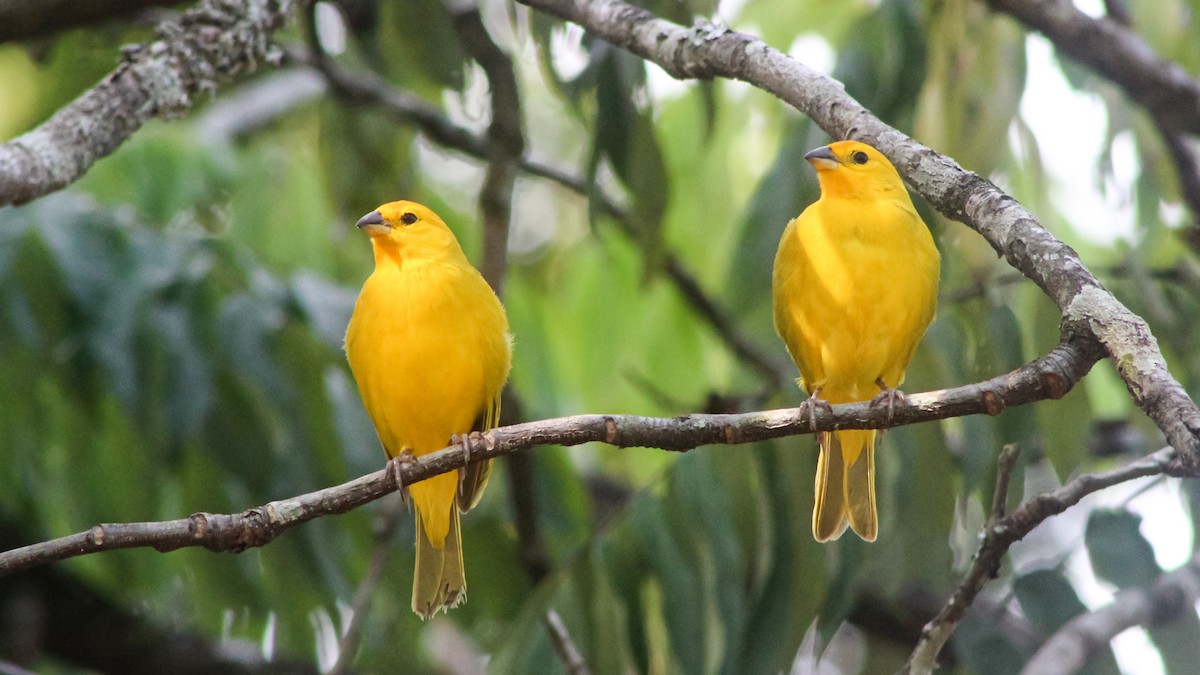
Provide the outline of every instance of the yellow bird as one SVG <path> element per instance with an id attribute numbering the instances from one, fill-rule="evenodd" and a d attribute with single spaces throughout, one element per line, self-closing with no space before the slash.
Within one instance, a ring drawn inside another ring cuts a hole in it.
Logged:
<path id="1" fill-rule="evenodd" d="M 870 400 L 891 407 L 904 396 L 899 390 L 907 366 L 935 313 L 941 261 L 930 231 L 918 215 L 902 181 L 892 164 L 876 149 L 862 142 L 842 141 L 810 151 L 805 158 L 817 171 L 822 196 L 786 226 L 776 255 L 773 274 L 774 322 L 800 372 L 799 384 L 811 395 L 801 408 L 812 416 L 815 406 Z M 815 485 L 816 495 L 812 524 L 816 541 L 836 540 L 848 525 L 864 540 L 875 541 L 878 529 L 874 482 L 874 430 L 848 430 L 817 434 L 820 448 Z"/>
<path id="2" fill-rule="evenodd" d="M 345 349 L 364 404 L 388 457 L 420 456 L 450 445 L 454 437 L 498 424 L 501 392 L 511 367 L 511 342 L 505 310 L 493 290 L 466 258 L 451 230 L 432 210 L 411 201 L 396 201 L 379 207 L 359 220 L 356 226 L 370 236 L 376 265 L 358 297 L 346 336 Z M 471 464 L 457 474 L 442 474 L 409 486 L 416 513 L 416 552 L 412 600 L 413 611 L 424 619 L 465 600 L 466 584 L 461 548 L 459 514 L 477 504 L 491 471 L 490 461 Z"/>

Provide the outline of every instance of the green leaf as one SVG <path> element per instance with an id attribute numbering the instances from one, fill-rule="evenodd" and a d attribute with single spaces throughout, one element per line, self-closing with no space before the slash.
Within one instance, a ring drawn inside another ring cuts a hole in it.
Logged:
<path id="1" fill-rule="evenodd" d="M 380 62 L 394 78 L 423 93 L 440 93 L 441 88 L 461 91 L 465 85 L 464 72 L 467 56 L 459 43 L 458 34 L 453 25 L 453 18 L 445 5 L 438 0 L 410 0 L 405 2 L 380 4 L 378 31 L 365 45 L 369 60 Z"/>
<path id="2" fill-rule="evenodd" d="M 635 92 L 644 86 L 645 75 L 643 62 L 628 52 L 609 47 L 597 62 L 596 83 L 596 119 L 592 153 L 588 167 L 589 181 L 594 184 L 600 164 L 606 160 L 629 192 L 632 200 L 631 218 L 635 237 L 643 250 L 647 264 L 652 267 L 656 263 L 661 246 L 662 224 L 670 192 L 667 172 L 648 104 L 639 107 L 635 102 Z"/>
<path id="3" fill-rule="evenodd" d="M 1010 642 L 1006 635 L 992 622 L 978 618 L 973 614 L 968 614 L 959 626 L 950 644 L 958 660 L 969 668 L 971 672 L 981 675 L 1018 675 L 1029 656 L 1028 650 L 1019 648 Z"/>
<path id="4" fill-rule="evenodd" d="M 349 288 L 332 283 L 328 280 L 309 272 L 297 272 L 290 280 L 289 289 L 292 300 L 296 305 L 304 320 L 331 346 L 341 350 L 347 326 L 358 294 Z"/>
<path id="5" fill-rule="evenodd" d="M 1140 532 L 1141 516 L 1124 509 L 1096 509 L 1090 513 L 1085 534 L 1085 542 L 1096 576 L 1121 588 L 1148 584 L 1163 572 L 1156 561 L 1153 549 Z"/>
<path id="6" fill-rule="evenodd" d="M 779 240 L 788 222 L 800 214 L 804 207 L 819 196 L 815 173 L 803 158 L 807 152 L 827 141 L 811 123 L 803 121 L 789 126 L 784 135 L 785 142 L 774 158 L 771 168 L 762 179 L 750 201 L 740 229 L 740 237 L 735 246 L 726 295 L 728 306 L 747 324 L 770 324 L 771 270 Z"/>
<path id="7" fill-rule="evenodd" d="M 1071 619 L 1087 610 L 1068 580 L 1061 572 L 1051 569 L 1040 569 L 1017 577 L 1014 582 L 1014 591 L 1024 613 L 1037 630 L 1047 636 L 1055 632 Z"/>
<path id="8" fill-rule="evenodd" d="M 645 500 L 631 515 L 631 524 L 634 534 L 645 554 L 652 579 L 662 595 L 661 611 L 670 642 L 672 658 L 684 672 L 704 672 L 705 654 L 699 647 L 706 642 L 704 597 L 695 590 L 702 587 L 696 566 L 697 560 L 685 551 L 680 540 L 682 534 L 664 526 L 668 516 L 660 500 Z"/>
<path id="9" fill-rule="evenodd" d="M 912 111 L 925 77 L 925 31 L 920 22 L 915 4 L 906 0 L 884 0 L 875 11 L 858 20 L 847 32 L 849 38 L 839 52 L 833 77 L 844 84 L 848 93 L 878 116 L 903 129 L 911 126 Z"/>

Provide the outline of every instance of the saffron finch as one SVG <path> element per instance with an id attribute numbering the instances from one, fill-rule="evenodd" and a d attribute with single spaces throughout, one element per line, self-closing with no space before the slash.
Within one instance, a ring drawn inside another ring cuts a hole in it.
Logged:
<path id="1" fill-rule="evenodd" d="M 511 365 L 511 342 L 505 310 L 494 292 L 467 259 L 450 229 L 432 210 L 411 201 L 396 201 L 379 207 L 359 220 L 356 226 L 370 236 L 376 265 L 358 297 L 346 336 L 345 349 L 364 404 L 389 459 L 423 455 L 450 445 L 456 436 L 498 424 L 501 392 Z M 490 460 L 471 464 L 457 474 L 442 474 L 409 486 L 416 520 L 416 557 L 411 608 L 423 619 L 466 600 L 466 582 L 460 541 L 460 515 L 478 502 L 491 471 Z"/>
<path id="2" fill-rule="evenodd" d="M 892 164 L 876 149 L 862 142 L 842 141 L 810 151 L 805 158 L 816 169 L 822 196 L 787 225 L 778 248 L 773 271 L 774 323 L 800 373 L 799 384 L 811 397 L 801 406 L 811 417 L 815 406 L 870 400 L 891 407 L 904 396 L 899 390 L 907 366 L 935 313 L 941 261 L 930 231 L 918 215 L 902 181 Z M 863 540 L 874 541 L 879 530 L 875 495 L 874 430 L 845 430 L 818 434 L 819 451 L 812 528 L 816 541 L 837 539 L 849 525 Z"/>

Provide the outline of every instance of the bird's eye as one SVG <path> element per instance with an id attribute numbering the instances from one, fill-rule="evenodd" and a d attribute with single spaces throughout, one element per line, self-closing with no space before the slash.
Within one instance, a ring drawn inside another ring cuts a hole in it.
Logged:
<path id="1" fill-rule="evenodd" d="M 400 220 L 402 224 L 406 225 L 410 225 L 418 221 L 417 215 L 411 212 L 406 212 L 401 216 Z"/>
<path id="2" fill-rule="evenodd" d="M 850 155 L 851 160 L 853 163 L 861 165 L 867 163 L 868 159 L 868 155 L 862 151 L 856 151 Z"/>

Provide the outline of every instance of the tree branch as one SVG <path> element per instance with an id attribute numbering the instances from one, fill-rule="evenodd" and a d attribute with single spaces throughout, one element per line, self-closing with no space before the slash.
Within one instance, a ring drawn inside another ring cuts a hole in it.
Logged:
<path id="1" fill-rule="evenodd" d="M 627 415 L 580 415 L 500 427 L 481 434 L 471 434 L 464 447 L 456 445 L 420 457 L 401 471 L 406 485 L 480 461 L 544 444 L 570 446 L 599 441 L 619 447 L 651 447 L 682 452 L 706 444 L 739 444 L 838 428 L 881 428 L 973 414 L 998 414 L 1006 408 L 1064 395 L 1084 376 L 1100 356 L 1088 343 L 1062 343 L 1048 354 L 1013 371 L 979 383 L 909 396 L 892 411 L 866 402 L 834 405 L 831 412 L 817 411 L 814 426 L 795 408 L 735 414 L 694 414 L 671 418 L 655 418 Z M 88 531 L 0 553 L 0 576 L 56 560 L 112 549 L 150 547 L 163 552 L 189 546 L 202 546 L 210 550 L 240 552 L 247 548 L 266 545 L 288 529 L 321 516 L 344 513 L 399 489 L 387 468 L 334 487 L 270 503 L 236 514 L 195 513 L 189 518 L 158 522 L 96 525 Z"/>
<path id="2" fill-rule="evenodd" d="M 1200 555 L 1195 555 L 1179 569 L 1161 575 L 1150 584 L 1120 591 L 1109 605 L 1075 616 L 1052 635 L 1025 665 L 1021 675 L 1058 675 L 1074 673 L 1087 664 L 1097 651 L 1107 645 L 1116 635 L 1133 626 L 1159 626 L 1167 624 L 1195 610 L 1195 604 L 1200 595 Z"/>
<path id="3" fill-rule="evenodd" d="M 502 298 L 508 265 L 508 242 L 511 223 L 514 192 L 524 153 L 524 141 L 518 83 L 511 59 L 492 39 L 483 22 L 477 3 L 458 0 L 447 0 L 446 4 L 463 48 L 482 67 L 491 87 L 491 118 L 482 146 L 487 171 L 479 195 L 479 206 L 483 222 L 483 254 L 480 272 Z M 528 453 L 516 453 L 505 456 L 509 494 L 517 528 L 519 561 L 535 585 L 550 573 L 551 564 L 541 532 L 534 481 L 535 457 Z M 506 389 L 503 410 L 505 419 L 522 420 L 522 407 L 513 387 L 510 383 Z"/>
<path id="4" fill-rule="evenodd" d="M 675 78 L 709 79 L 717 76 L 747 81 L 797 108 L 835 138 L 855 138 L 870 143 L 886 154 L 913 188 L 942 213 L 975 229 L 1016 269 L 1036 283 L 1061 309 L 1064 335 L 1098 340 L 1113 359 L 1136 404 L 1156 423 L 1187 465 L 1200 468 L 1200 410 L 1170 373 L 1147 324 L 1107 292 L 1083 264 L 1077 253 L 1042 227 L 1033 214 L 986 179 L 963 169 L 952 159 L 937 153 L 882 122 L 845 92 L 841 84 L 809 68 L 754 37 L 704 22 L 689 30 L 618 0 L 519 0 L 524 3 L 580 25 L 592 33 L 662 67 Z"/>
<path id="5" fill-rule="evenodd" d="M 63 30 L 126 16 L 149 8 L 170 6 L 182 4 L 183 0 L 0 0 L 0 42 L 28 39 Z"/>
<path id="6" fill-rule="evenodd" d="M 1195 250 L 1200 251 L 1200 165 L 1187 133 L 1200 134 L 1200 83 L 1178 64 L 1158 57 L 1153 50 L 1130 26 L 1130 16 L 1121 3 L 1107 2 L 1108 18 L 1095 19 L 1081 12 L 1070 1 L 1006 0 L 986 0 L 995 11 L 1007 13 L 1048 38 L 1057 49 L 1120 87 L 1132 101 L 1142 106 L 1149 112 L 1175 166 L 1182 198 L 1192 212 L 1193 222 L 1186 239 Z"/>
<path id="7" fill-rule="evenodd" d="M 272 57 L 269 41 L 271 34 L 285 22 L 292 0 L 207 0 L 198 7 L 158 26 L 155 40 L 125 50 L 121 64 L 102 81 L 56 113 L 37 128 L 0 146 L 0 206 L 20 204 L 65 187 L 82 176 L 95 162 L 111 153 L 151 118 L 176 118 L 190 109 L 197 95 L 214 90 L 218 85 Z"/>
<path id="8" fill-rule="evenodd" d="M 1011 476 L 1020 453 L 1019 446 L 1006 445 L 997 459 L 997 475 L 989 517 L 984 529 L 984 539 L 967 574 L 943 609 L 922 630 L 921 636 L 905 668 L 908 673 L 930 673 L 936 667 L 939 654 L 972 603 L 976 595 L 989 580 L 997 576 L 1001 556 L 1008 550 L 1006 545 L 994 560 L 982 556 L 988 545 L 988 538 L 992 536 L 1005 514 Z"/>
<path id="9" fill-rule="evenodd" d="M 568 675 L 590 675 L 591 671 L 579 650 L 570 635 L 560 615 L 552 607 L 545 616 L 545 623 L 553 648 L 558 655 Z"/>
<path id="10" fill-rule="evenodd" d="M 1128 96 L 1174 128 L 1200 134 L 1200 83 L 1178 64 L 1160 58 L 1142 38 L 1126 26 L 1109 18 L 1094 19 L 1081 11 L 1069 0 L 986 0 L 993 9 L 1009 14 L 1028 26 L 1042 33 L 1066 54 L 1118 85 Z"/>
<path id="11" fill-rule="evenodd" d="M 204 144 L 221 144 L 232 143 L 258 131 L 303 106 L 310 104 L 326 95 L 328 90 L 326 80 L 312 68 L 292 68 L 255 78 L 216 100 L 194 119 L 195 134 Z"/>
<path id="12" fill-rule="evenodd" d="M 1181 463 L 1175 450 L 1169 447 L 1157 451 L 1123 466 L 1106 472 L 1080 475 L 1055 490 L 1026 500 L 1011 515 L 1003 516 L 1003 505 L 1006 498 L 1008 476 L 1017 456 L 1006 452 L 1001 455 L 991 516 L 969 570 L 947 603 L 933 620 L 928 623 L 922 632 L 922 638 L 914 650 L 905 668 L 907 673 L 929 673 L 934 667 L 938 653 L 985 584 L 997 576 L 1002 559 L 1014 542 L 1022 539 L 1040 523 L 1076 504 L 1088 494 L 1137 478 L 1158 474 L 1195 476 L 1196 472 Z"/>

